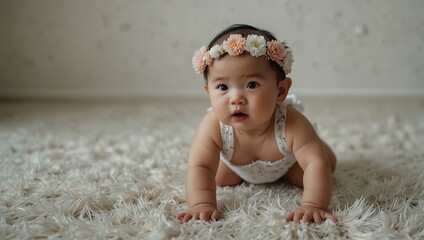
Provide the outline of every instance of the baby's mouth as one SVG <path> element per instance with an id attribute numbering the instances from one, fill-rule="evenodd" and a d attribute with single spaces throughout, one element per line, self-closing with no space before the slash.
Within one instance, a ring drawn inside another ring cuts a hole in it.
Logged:
<path id="1" fill-rule="evenodd" d="M 232 115 L 232 116 L 237 117 L 247 116 L 248 115 L 242 112 L 237 112 Z"/>
<path id="2" fill-rule="evenodd" d="M 237 121 L 241 121 L 247 118 L 249 115 L 245 113 L 236 111 L 236 113 L 235 111 L 232 115 L 233 119 L 235 119 Z"/>

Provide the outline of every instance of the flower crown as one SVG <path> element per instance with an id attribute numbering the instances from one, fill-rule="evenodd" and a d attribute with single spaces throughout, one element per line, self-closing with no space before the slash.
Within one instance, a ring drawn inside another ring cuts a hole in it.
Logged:
<path id="1" fill-rule="evenodd" d="M 253 56 L 258 57 L 263 56 L 267 59 L 276 62 L 283 70 L 285 74 L 290 73 L 293 60 L 293 54 L 286 48 L 282 42 L 274 40 L 266 42 L 265 38 L 263 36 L 251 34 L 245 38 L 240 34 L 232 34 L 220 45 L 215 45 L 208 50 L 204 45 L 200 49 L 196 50 L 192 59 L 193 67 L 197 74 L 203 73 L 207 66 L 210 66 L 214 60 L 219 58 L 223 54 L 227 53 L 231 56 L 236 56 L 241 54 L 245 51 L 249 52 Z"/>

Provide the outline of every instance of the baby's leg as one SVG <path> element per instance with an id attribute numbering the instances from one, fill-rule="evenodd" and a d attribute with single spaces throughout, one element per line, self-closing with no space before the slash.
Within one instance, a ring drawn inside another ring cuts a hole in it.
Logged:
<path id="1" fill-rule="evenodd" d="M 293 165 L 293 166 L 284 177 L 287 181 L 296 186 L 300 188 L 303 188 L 303 175 L 304 171 L 303 170 L 297 162 Z M 334 153 L 331 149 L 326 143 L 322 141 L 322 144 L 328 158 L 332 172 L 334 172 L 336 165 L 336 157 Z"/>
<path id="2" fill-rule="evenodd" d="M 220 160 L 215 180 L 217 185 L 222 186 L 234 186 L 240 184 L 242 181 L 242 179 L 229 168 L 228 167 L 226 164 L 221 161 Z"/>

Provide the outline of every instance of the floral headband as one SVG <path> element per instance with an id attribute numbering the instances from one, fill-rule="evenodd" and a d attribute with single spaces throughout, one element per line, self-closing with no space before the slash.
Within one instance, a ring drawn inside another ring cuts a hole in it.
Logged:
<path id="1" fill-rule="evenodd" d="M 203 73 L 207 66 L 210 66 L 214 60 L 218 58 L 225 53 L 227 53 L 231 56 L 236 56 L 241 54 L 245 51 L 249 52 L 253 56 L 258 57 L 263 56 L 267 59 L 275 62 L 280 66 L 281 66 L 285 74 L 290 73 L 293 60 L 292 52 L 287 50 L 283 43 L 275 40 L 267 42 L 263 36 L 251 34 L 245 38 L 240 34 L 232 34 L 220 45 L 216 45 L 209 49 L 209 52 L 205 46 L 203 46 L 197 50 L 196 50 L 192 59 L 193 69 L 199 74 Z"/>

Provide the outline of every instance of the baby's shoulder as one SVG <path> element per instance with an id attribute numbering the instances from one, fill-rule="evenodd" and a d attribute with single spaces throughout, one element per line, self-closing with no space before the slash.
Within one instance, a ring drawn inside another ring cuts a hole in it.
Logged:
<path id="1" fill-rule="evenodd" d="M 289 105 L 287 106 L 286 107 L 286 124 L 297 126 L 297 124 L 301 124 L 299 125 L 305 124 L 305 122 L 309 122 L 309 121 L 305 116 L 304 114 L 303 114 L 298 110 L 294 107 L 290 105 Z"/>
<path id="2" fill-rule="evenodd" d="M 290 106 L 287 106 L 286 124 L 285 128 L 286 136 L 288 139 L 292 139 L 300 137 L 305 137 L 305 135 L 308 135 L 315 134 L 315 130 L 313 126 L 306 116 L 299 111 L 295 108 L 289 105 Z"/>
<path id="3" fill-rule="evenodd" d="M 205 125 L 205 127 L 212 128 L 220 128 L 220 123 L 218 119 L 217 119 L 212 111 L 208 111 L 204 116 L 202 120 L 201 121 L 200 126 Z"/>
<path id="4" fill-rule="evenodd" d="M 219 145 L 223 145 L 222 144 L 220 129 L 220 123 L 218 119 L 216 118 L 212 112 L 207 112 L 204 116 L 199 125 L 196 133 L 197 137 L 206 140 L 210 141 L 212 140 L 215 144 Z"/>

